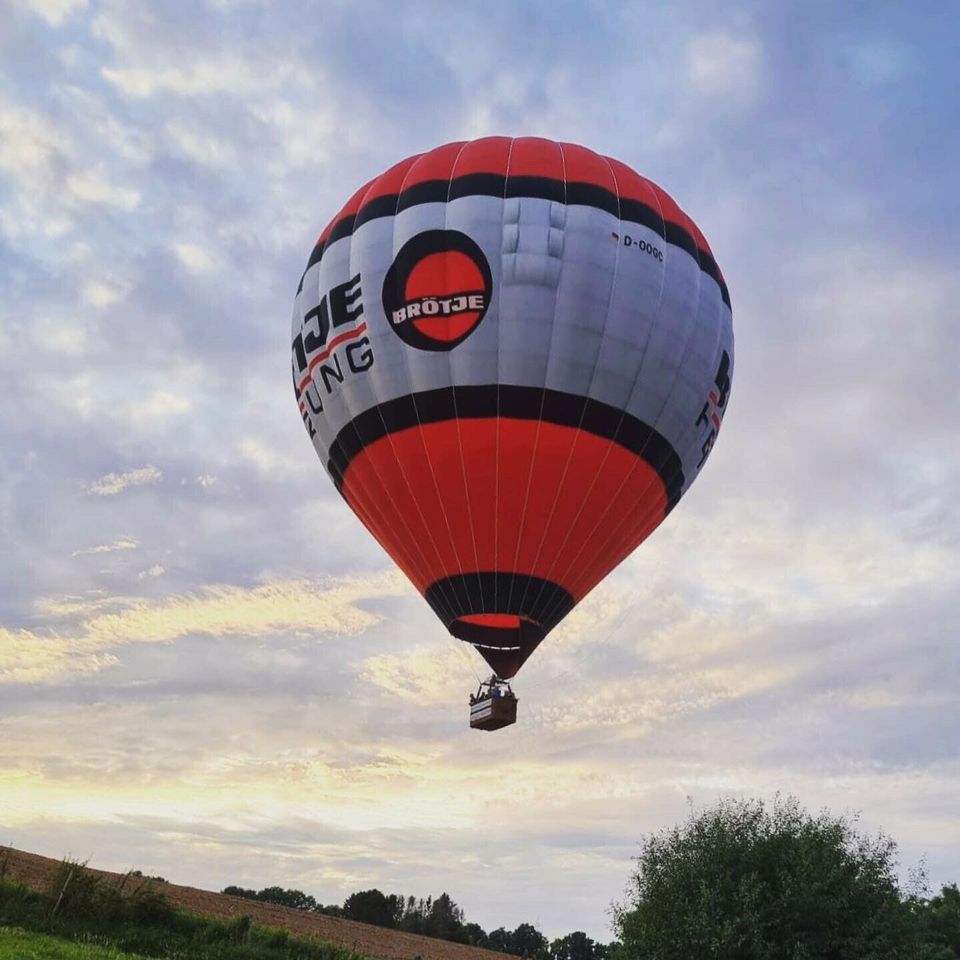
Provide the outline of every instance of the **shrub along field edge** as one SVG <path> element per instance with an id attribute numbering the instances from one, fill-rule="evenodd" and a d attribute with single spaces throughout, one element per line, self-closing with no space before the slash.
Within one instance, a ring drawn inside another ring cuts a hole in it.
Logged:
<path id="1" fill-rule="evenodd" d="M 16 927 L 26 931 L 60 937 L 75 943 L 85 943 L 149 957 L 183 956 L 195 960 L 366 960 L 361 955 L 342 947 L 258 925 L 245 915 L 226 921 L 192 914 L 174 907 L 142 878 L 129 874 L 115 884 L 87 869 L 85 864 L 64 859 L 45 892 L 34 891 L 22 885 L 0 879 L 0 927 Z"/>

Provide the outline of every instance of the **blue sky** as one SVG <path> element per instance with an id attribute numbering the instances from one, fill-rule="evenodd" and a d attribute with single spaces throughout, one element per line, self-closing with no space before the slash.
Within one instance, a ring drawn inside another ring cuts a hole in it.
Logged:
<path id="1" fill-rule="evenodd" d="M 535 920 L 550 937 L 577 927 L 609 940 L 608 905 L 622 894 L 639 838 L 721 795 L 795 792 L 808 807 L 863 811 L 863 824 L 900 840 L 905 870 L 924 857 L 932 883 L 960 879 L 960 652 L 958 372 L 957 24 L 953 3 L 263 3 L 156 3 L 0 0 L 0 674 L 0 840 L 55 856 L 70 852 L 105 867 L 138 867 L 186 883 L 297 886 L 330 903 L 364 887 L 422 895 L 446 890 L 485 928 Z M 708 469 L 669 521 L 550 637 L 519 678 L 521 723 L 491 738 L 466 731 L 464 702 L 482 663 L 445 633 L 335 494 L 306 440 L 289 384 L 288 335 L 292 296 L 315 236 L 357 186 L 401 158 L 443 142 L 489 134 L 540 135 L 579 142 L 623 160 L 670 191 L 706 233 L 731 289 L 738 354 L 731 409 Z"/>

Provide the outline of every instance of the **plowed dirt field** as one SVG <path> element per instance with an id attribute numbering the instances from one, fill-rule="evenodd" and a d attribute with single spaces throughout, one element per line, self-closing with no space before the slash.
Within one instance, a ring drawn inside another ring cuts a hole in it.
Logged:
<path id="1" fill-rule="evenodd" d="M 504 954 L 408 933 L 389 930 L 356 922 L 230 896 L 167 882 L 151 882 L 174 905 L 192 912 L 225 919 L 246 915 L 259 924 L 313 937 L 351 949 L 377 960 L 488 960 L 504 960 Z M 38 890 L 46 890 L 58 866 L 57 860 L 5 847 L 0 849 L 0 866 L 6 861 L 6 878 L 18 881 Z M 90 868 L 95 873 L 118 883 L 123 875 Z"/>

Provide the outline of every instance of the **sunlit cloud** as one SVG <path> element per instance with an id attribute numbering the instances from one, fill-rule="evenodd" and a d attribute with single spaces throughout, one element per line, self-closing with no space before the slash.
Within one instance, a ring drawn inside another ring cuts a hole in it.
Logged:
<path id="1" fill-rule="evenodd" d="M 391 696 L 425 707 L 447 705 L 457 696 L 453 692 L 462 693 L 459 674 L 464 658 L 468 659 L 473 655 L 465 648 L 458 650 L 438 644 L 428 647 L 417 646 L 399 653 L 381 654 L 364 660 L 359 673 L 360 678 L 379 687 Z M 462 642 L 451 638 L 450 644 L 462 646 Z"/>
<path id="2" fill-rule="evenodd" d="M 237 636 L 253 637 L 286 631 L 310 631 L 316 634 L 355 635 L 379 622 L 379 616 L 357 605 L 365 600 L 403 595 L 404 586 L 400 575 L 391 574 L 365 579 L 344 579 L 323 584 L 304 580 L 275 582 L 252 588 L 210 586 L 197 595 L 171 597 L 160 601 L 137 600 L 117 612 L 95 613 L 79 622 L 73 632 L 43 632 L 31 630 L 3 630 L 0 646 L 0 683 L 32 683 L 61 680 L 72 674 L 91 674 L 117 662 L 116 649 L 129 645 L 173 642 L 192 635 Z M 159 564 L 146 572 L 151 578 L 165 571 Z"/>
<path id="3" fill-rule="evenodd" d="M 581 698 L 570 696 L 567 690 L 534 709 L 535 720 L 562 734 L 575 731 L 591 731 L 619 729 L 619 735 L 631 738 L 647 735 L 656 728 L 686 715 L 702 712 L 723 702 L 739 700 L 747 695 L 783 686 L 797 671 L 785 666 L 758 665 L 748 672 L 738 665 L 725 668 L 711 668 L 670 673 L 645 671 L 611 681 L 591 684 L 589 696 Z"/>
<path id="4" fill-rule="evenodd" d="M 95 613 L 119 609 L 136 603 L 140 598 L 133 596 L 106 595 L 101 591 L 92 591 L 86 595 L 72 595 L 53 597 L 38 597 L 32 605 L 37 616 L 46 620 L 88 619 Z"/>

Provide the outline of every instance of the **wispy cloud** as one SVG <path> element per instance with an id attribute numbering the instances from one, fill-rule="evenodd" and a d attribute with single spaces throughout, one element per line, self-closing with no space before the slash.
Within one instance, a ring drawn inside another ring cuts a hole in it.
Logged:
<path id="1" fill-rule="evenodd" d="M 254 637 L 289 631 L 308 631 L 317 635 L 355 635 L 379 622 L 379 616 L 360 607 L 362 601 L 402 595 L 406 588 L 400 575 L 392 574 L 366 579 L 344 579 L 321 583 L 303 580 L 274 582 L 251 588 L 224 586 L 206 588 L 196 595 L 176 596 L 157 601 L 139 600 L 116 612 L 96 613 L 97 599 L 92 616 L 82 618 L 74 631 L 45 633 L 31 630 L 3 630 L 0 640 L 0 683 L 37 683 L 92 673 L 117 662 L 116 650 L 129 645 L 173 642 L 192 635 L 235 636 Z M 155 577 L 164 570 L 159 565 L 146 573 Z"/>
<path id="2" fill-rule="evenodd" d="M 138 542 L 130 538 L 122 538 L 107 544 L 102 544 L 74 551 L 71 556 L 75 557 L 79 556 L 94 555 L 124 550 L 136 549 L 138 546 Z"/>
<path id="3" fill-rule="evenodd" d="M 151 464 L 146 466 L 122 473 L 111 472 L 103 476 L 88 487 L 89 492 L 98 496 L 114 496 L 129 488 L 157 483 L 163 479 L 163 472 Z"/>

